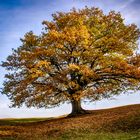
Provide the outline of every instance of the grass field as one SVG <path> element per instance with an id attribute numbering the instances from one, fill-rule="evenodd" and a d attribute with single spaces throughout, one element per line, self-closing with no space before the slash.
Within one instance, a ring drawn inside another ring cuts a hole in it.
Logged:
<path id="1" fill-rule="evenodd" d="M 38 118 L 16 119 L 1 119 L 0 122 L 0 140 L 140 140 L 140 104 L 136 105 L 132 105 L 121 107 L 109 109 L 99 110 L 93 111 L 89 114 L 84 115 L 75 117 L 67 118 L 69 117 L 57 118 Z"/>
<path id="2" fill-rule="evenodd" d="M 12 118 L 7 119 L 9 118 L 5 119 L 0 119 L 0 126 L 5 125 L 15 125 L 26 123 L 24 124 L 29 123 L 44 121 L 49 120 L 54 118 L 20 118 L 16 119 Z"/>

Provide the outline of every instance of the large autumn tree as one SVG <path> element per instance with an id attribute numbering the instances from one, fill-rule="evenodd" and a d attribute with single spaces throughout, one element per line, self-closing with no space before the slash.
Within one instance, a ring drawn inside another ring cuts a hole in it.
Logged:
<path id="1" fill-rule="evenodd" d="M 137 53 L 138 44 L 138 40 L 140 33 L 136 25 L 132 24 L 126 25 L 120 13 L 117 13 L 111 10 L 107 15 L 97 8 L 90 8 L 86 7 L 81 10 L 72 9 L 70 12 L 58 12 L 52 15 L 52 21 L 43 21 L 44 28 L 43 31 L 39 36 L 34 34 L 33 32 L 28 32 L 21 40 L 23 45 L 18 48 L 13 50 L 13 54 L 9 55 L 6 61 L 1 64 L 10 72 L 5 75 L 6 80 L 5 80 L 2 92 L 7 95 L 11 99 L 13 107 L 17 106 L 19 107 L 24 103 L 29 107 L 33 106 L 41 108 L 42 107 L 51 107 L 59 105 L 64 102 L 68 102 L 72 104 L 72 109 L 71 116 L 85 112 L 81 107 L 81 100 L 84 99 L 91 101 L 93 101 L 113 96 L 129 90 L 134 90 L 139 88 L 140 78 L 140 57 Z"/>

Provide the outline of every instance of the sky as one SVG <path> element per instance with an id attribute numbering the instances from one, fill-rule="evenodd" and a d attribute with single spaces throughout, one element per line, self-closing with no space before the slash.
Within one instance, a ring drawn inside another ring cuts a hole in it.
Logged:
<path id="1" fill-rule="evenodd" d="M 12 48 L 16 48 L 21 45 L 20 38 L 22 38 L 27 32 L 32 30 L 35 34 L 39 35 L 41 32 L 43 27 L 41 23 L 44 20 L 52 20 L 51 14 L 52 14 L 58 11 L 62 11 L 67 12 L 74 7 L 78 9 L 84 8 L 85 6 L 92 7 L 98 7 L 102 9 L 106 15 L 110 10 L 114 10 L 117 12 L 121 12 L 126 24 L 135 23 L 140 29 L 140 20 L 139 16 L 140 10 L 140 0 L 0 0 L 0 62 L 5 61 L 7 56 L 12 53 Z M 65 104 L 59 107 L 50 109 L 27 108 L 24 106 L 20 108 L 9 108 L 10 100 L 4 95 L 0 95 L 0 118 L 9 118 L 32 117 L 50 117 L 57 116 L 65 114 L 70 113 L 71 109 L 70 104 Z M 126 105 L 131 104 L 140 104 L 140 92 L 136 92 L 136 93 L 117 96 L 115 99 L 105 100 L 94 102 L 95 103 L 82 104 L 82 107 L 86 109 L 100 109 L 113 107 Z M 0 89 L 2 85 L 6 71 L 0 67 Z"/>

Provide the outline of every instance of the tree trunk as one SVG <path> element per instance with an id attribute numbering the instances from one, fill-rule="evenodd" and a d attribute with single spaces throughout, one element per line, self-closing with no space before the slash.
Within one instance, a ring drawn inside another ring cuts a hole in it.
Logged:
<path id="1" fill-rule="evenodd" d="M 87 113 L 87 111 L 83 109 L 82 109 L 81 105 L 81 101 L 80 100 L 76 101 L 78 100 L 73 100 L 71 101 L 72 107 L 72 112 L 67 116 L 77 116 L 78 115 Z"/>

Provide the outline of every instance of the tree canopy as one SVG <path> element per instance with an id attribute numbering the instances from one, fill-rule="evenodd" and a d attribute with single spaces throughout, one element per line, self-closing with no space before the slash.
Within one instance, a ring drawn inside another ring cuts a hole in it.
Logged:
<path id="1" fill-rule="evenodd" d="M 24 102 L 28 107 L 32 106 L 43 107 L 53 107 L 65 102 L 72 102 L 73 107 L 73 111 L 78 112 L 80 99 L 86 99 L 93 101 L 113 96 L 129 90 L 138 90 L 140 79 L 140 56 L 137 52 L 138 46 L 138 40 L 140 35 L 140 31 L 135 24 L 126 25 L 120 13 L 116 13 L 114 10 L 105 15 L 101 9 L 92 7 L 92 8 L 85 7 L 83 10 L 77 10 L 74 8 L 69 12 L 58 12 L 52 15 L 52 21 L 43 20 L 44 29 L 40 35 L 35 35 L 32 31 L 25 34 L 25 35 L 21 40 L 23 45 L 13 50 L 12 54 L 8 56 L 6 61 L 1 64 L 10 72 L 4 76 L 6 79 L 3 85 L 3 93 L 9 96 L 14 106 L 21 106 Z"/>

